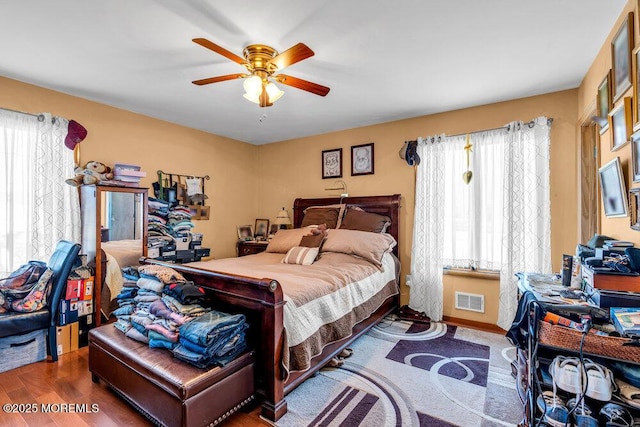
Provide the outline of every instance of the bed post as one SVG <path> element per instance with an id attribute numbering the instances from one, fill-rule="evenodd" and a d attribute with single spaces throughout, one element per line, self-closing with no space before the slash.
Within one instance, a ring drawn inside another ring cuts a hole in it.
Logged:
<path id="1" fill-rule="evenodd" d="M 280 297 L 280 301 L 272 305 L 264 305 L 262 312 L 262 326 L 261 330 L 262 334 L 266 334 L 261 341 L 261 355 L 258 362 L 265 373 L 264 377 L 265 381 L 265 399 L 262 405 L 261 414 L 264 417 L 272 421 L 276 421 L 282 417 L 287 411 L 287 405 L 284 395 L 284 389 L 285 375 L 282 363 L 283 349 L 287 346 L 285 341 L 284 332 L 283 314 L 285 302 Z M 270 285 L 274 288 L 280 287 L 276 281 L 272 281 Z"/>

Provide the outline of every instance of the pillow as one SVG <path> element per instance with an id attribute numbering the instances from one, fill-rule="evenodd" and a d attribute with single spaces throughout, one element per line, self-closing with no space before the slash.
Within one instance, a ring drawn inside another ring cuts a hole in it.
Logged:
<path id="1" fill-rule="evenodd" d="M 275 253 L 287 253 L 292 247 L 299 246 L 303 236 L 310 234 L 310 228 L 281 229 L 276 232 L 270 242 L 269 242 L 265 251 Z"/>
<path id="2" fill-rule="evenodd" d="M 359 256 L 371 262 L 379 267 L 382 265 L 382 258 L 385 253 L 391 252 L 397 243 L 391 235 L 384 233 L 375 233 L 356 230 L 342 229 L 337 229 L 333 230 L 328 230 L 328 234 L 320 252 L 336 252 Z"/>
<path id="3" fill-rule="evenodd" d="M 319 248 L 322 244 L 325 238 L 325 233 L 321 232 L 320 234 L 316 234 L 306 235 L 302 237 L 299 243 L 299 246 L 313 248 Z"/>
<path id="4" fill-rule="evenodd" d="M 287 264 L 310 265 L 314 262 L 317 257 L 319 252 L 319 248 L 315 247 L 307 247 L 297 246 L 292 248 L 291 248 L 281 262 Z"/>
<path id="5" fill-rule="evenodd" d="M 311 225 L 327 224 L 327 228 L 339 228 L 346 204 L 335 204 L 333 205 L 319 206 L 313 206 L 309 207 L 304 210 L 304 216 L 300 227 Z"/>
<path id="6" fill-rule="evenodd" d="M 384 233 L 390 224 L 391 221 L 389 217 L 373 213 L 366 212 L 362 210 L 358 209 L 349 208 L 346 213 L 342 222 L 339 228 L 344 229 L 357 230 L 378 233 Z"/>

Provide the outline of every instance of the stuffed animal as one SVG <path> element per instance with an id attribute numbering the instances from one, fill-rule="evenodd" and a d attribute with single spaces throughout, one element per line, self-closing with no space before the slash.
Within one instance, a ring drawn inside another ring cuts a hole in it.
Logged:
<path id="1" fill-rule="evenodd" d="M 113 176 L 111 172 L 111 168 L 97 161 L 91 161 L 86 163 L 84 167 L 76 167 L 74 171 L 76 175 L 72 178 L 66 180 L 67 184 L 77 187 L 81 185 L 89 185 L 96 184 L 102 181 L 112 180 Z"/>

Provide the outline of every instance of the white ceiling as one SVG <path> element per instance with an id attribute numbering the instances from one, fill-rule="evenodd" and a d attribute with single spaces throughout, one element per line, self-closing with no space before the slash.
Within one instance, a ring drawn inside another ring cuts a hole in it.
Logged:
<path id="1" fill-rule="evenodd" d="M 623 0 L 398 0 L 242 0 L 56 0 L 0 0 L 0 75 L 253 144 L 262 144 L 568 89 L 578 87 L 627 1 Z M 332 88 L 325 98 L 280 84 L 286 95 L 266 110 L 244 99 L 241 79 L 202 86 L 192 85 L 193 80 L 245 71 L 244 67 L 190 41 L 199 37 L 205 38 L 242 57 L 243 46 L 255 43 L 267 44 L 282 52 L 300 41 L 315 51 L 315 56 L 286 68 L 284 73 Z"/>

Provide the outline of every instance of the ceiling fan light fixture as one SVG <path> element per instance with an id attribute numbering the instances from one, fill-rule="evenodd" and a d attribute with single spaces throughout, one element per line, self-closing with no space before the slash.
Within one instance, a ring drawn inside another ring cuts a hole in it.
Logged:
<path id="1" fill-rule="evenodd" d="M 271 82 L 266 85 L 266 90 L 268 97 L 270 103 L 274 103 L 276 101 L 281 98 L 284 93 L 284 92 L 277 87 L 274 83 Z"/>
<path id="2" fill-rule="evenodd" d="M 259 104 L 259 95 L 253 94 L 251 94 L 247 92 L 248 93 L 243 94 L 243 97 L 248 100 L 254 103 Z"/>
<path id="3" fill-rule="evenodd" d="M 258 75 L 253 75 L 247 78 L 246 78 L 243 84 L 243 88 L 252 98 L 255 94 L 255 98 L 259 97 L 262 90 L 262 80 Z"/>

